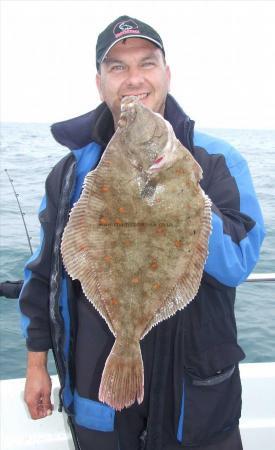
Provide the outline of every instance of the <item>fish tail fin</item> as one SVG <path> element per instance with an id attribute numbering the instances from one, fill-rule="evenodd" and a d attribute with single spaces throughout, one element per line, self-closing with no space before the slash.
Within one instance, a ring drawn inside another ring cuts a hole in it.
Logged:
<path id="1" fill-rule="evenodd" d="M 113 408 L 119 411 L 130 406 L 137 400 L 139 404 L 143 401 L 144 393 L 144 372 L 140 346 L 139 341 L 132 341 L 128 346 L 122 345 L 121 339 L 116 339 L 112 349 L 106 361 L 101 380 L 99 391 L 99 400 L 107 404 Z"/>

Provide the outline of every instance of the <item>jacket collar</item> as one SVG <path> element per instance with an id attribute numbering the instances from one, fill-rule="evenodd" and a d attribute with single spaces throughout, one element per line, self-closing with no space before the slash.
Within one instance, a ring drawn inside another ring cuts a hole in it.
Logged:
<path id="1" fill-rule="evenodd" d="M 51 127 L 51 131 L 56 141 L 62 145 L 66 146 L 71 150 L 76 150 L 81 148 L 94 141 L 105 148 L 114 133 L 114 125 L 112 115 L 106 103 L 101 103 L 96 109 L 85 114 L 65 121 L 54 123 Z M 187 116 L 173 97 L 168 93 L 165 107 L 164 118 L 170 122 L 178 139 L 192 152 L 193 147 L 193 136 L 194 122 Z"/>

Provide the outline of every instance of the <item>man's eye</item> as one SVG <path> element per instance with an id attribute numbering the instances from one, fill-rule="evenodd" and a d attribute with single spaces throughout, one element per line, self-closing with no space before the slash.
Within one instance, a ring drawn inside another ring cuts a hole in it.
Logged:
<path id="1" fill-rule="evenodd" d="M 123 70 L 124 68 L 124 66 L 122 65 L 115 65 L 111 67 L 111 71 L 117 72 Z"/>
<path id="2" fill-rule="evenodd" d="M 146 68 L 150 68 L 154 66 L 155 65 L 153 61 L 147 61 L 143 63 L 142 66 Z"/>

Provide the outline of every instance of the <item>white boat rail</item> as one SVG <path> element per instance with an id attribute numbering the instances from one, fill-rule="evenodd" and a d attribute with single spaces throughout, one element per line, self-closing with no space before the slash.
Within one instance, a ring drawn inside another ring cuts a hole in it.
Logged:
<path id="1" fill-rule="evenodd" d="M 0 394 L 1 398 L 0 425 L 1 429 L 0 444 L 1 450 L 73 450 L 74 447 L 68 426 L 65 413 L 57 413 L 59 383 L 56 375 L 51 377 L 53 385 L 52 401 L 55 405 L 53 415 L 38 421 L 31 420 L 23 400 L 23 394 L 25 379 L 0 380 Z M 240 363 L 240 369 L 243 391 L 243 406 L 240 427 L 244 450 L 274 450 L 275 436 L 275 362 L 269 363 Z"/>
<path id="2" fill-rule="evenodd" d="M 249 282 L 262 282 L 275 281 L 275 272 L 271 273 L 253 273 L 244 281 Z"/>
<path id="3" fill-rule="evenodd" d="M 56 407 L 58 400 L 59 383 L 56 375 L 51 377 L 53 385 L 52 400 L 55 405 L 53 415 L 42 420 L 36 421 L 31 420 L 23 400 L 23 394 L 25 379 L 0 380 L 0 395 L 1 399 L 0 422 L 1 433 L 0 438 L 0 450 L 73 450 L 74 446 L 67 422 L 65 413 L 56 413 Z M 243 406 L 240 427 L 244 450 L 274 450 L 275 436 L 275 362 L 266 362 L 262 363 L 240 363 L 240 369 L 243 391 Z M 247 282 L 275 282 L 275 273 L 255 273 L 248 277 Z"/>

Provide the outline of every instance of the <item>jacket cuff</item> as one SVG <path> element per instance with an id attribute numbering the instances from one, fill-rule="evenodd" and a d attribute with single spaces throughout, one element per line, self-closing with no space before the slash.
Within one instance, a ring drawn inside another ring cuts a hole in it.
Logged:
<path id="1" fill-rule="evenodd" d="M 51 340 L 40 339 L 30 340 L 32 339 L 27 339 L 26 342 L 26 344 L 28 351 L 37 352 L 43 352 L 52 349 L 52 344 Z"/>

